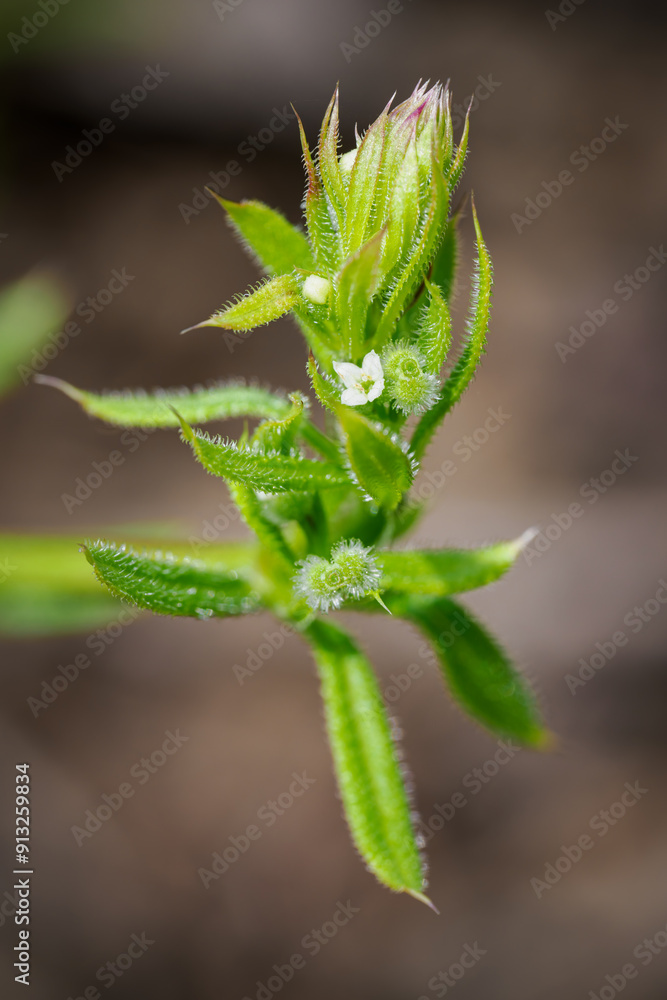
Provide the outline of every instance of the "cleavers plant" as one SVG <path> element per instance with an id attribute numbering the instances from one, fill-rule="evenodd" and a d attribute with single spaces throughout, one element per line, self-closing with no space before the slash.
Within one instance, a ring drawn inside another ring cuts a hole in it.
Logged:
<path id="1" fill-rule="evenodd" d="M 393 614 L 414 624 L 432 643 L 451 694 L 468 713 L 493 732 L 537 748 L 548 742 L 530 690 L 494 640 L 452 596 L 499 579 L 521 552 L 522 538 L 474 550 L 396 550 L 393 546 L 415 523 L 422 508 L 409 492 L 434 431 L 471 382 L 485 348 L 492 286 L 491 263 L 473 204 L 476 258 L 466 333 L 453 360 L 450 309 L 457 260 L 459 211 L 452 211 L 452 197 L 463 171 L 468 139 L 468 120 L 458 145 L 454 142 L 449 93 L 440 86 L 419 85 L 408 100 L 392 110 L 390 103 L 349 152 L 339 155 L 338 93 L 326 111 L 314 157 L 299 122 L 307 180 L 304 233 L 276 211 L 254 200 L 237 203 L 218 198 L 236 232 L 266 273 L 265 281 L 200 324 L 238 333 L 250 331 L 291 311 L 309 347 L 307 368 L 314 395 L 324 409 L 323 431 L 311 418 L 310 400 L 296 391 L 287 398 L 252 384 L 220 383 L 192 390 L 97 395 L 45 376 L 94 416 L 120 427 L 177 427 L 206 471 L 225 480 L 245 522 L 257 538 L 244 546 L 215 547 L 215 559 L 188 559 L 166 551 L 146 552 L 101 541 L 88 541 L 83 550 L 101 582 L 115 595 L 155 613 L 209 618 L 246 614 L 266 609 L 295 628 L 311 647 L 319 675 L 336 775 L 353 840 L 370 870 L 387 886 L 425 901 L 425 876 L 403 764 L 373 670 L 356 641 L 329 617 L 337 609 Z M 192 425 L 237 416 L 261 420 L 238 441 L 211 436 Z"/>

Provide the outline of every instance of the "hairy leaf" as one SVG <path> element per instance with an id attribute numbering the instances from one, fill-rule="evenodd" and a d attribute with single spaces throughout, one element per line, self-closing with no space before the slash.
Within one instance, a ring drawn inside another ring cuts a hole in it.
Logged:
<path id="1" fill-rule="evenodd" d="M 426 360 L 425 370 L 433 374 L 439 374 L 451 346 L 451 332 L 452 324 L 450 312 L 446 301 L 437 285 L 426 281 L 426 286 L 430 296 L 429 304 L 421 327 L 417 336 L 417 346 Z"/>
<path id="2" fill-rule="evenodd" d="M 301 119 L 297 115 L 304 162 L 307 174 L 307 187 L 305 197 L 305 214 L 309 238 L 315 253 L 316 263 L 322 271 L 331 275 L 337 270 L 341 256 L 337 231 L 333 224 L 325 191 L 311 155 Z"/>
<path id="3" fill-rule="evenodd" d="M 282 214 L 259 201 L 252 200 L 236 203 L 215 195 L 216 199 L 227 212 L 232 226 L 244 245 L 268 273 L 278 275 L 290 273 L 296 268 L 311 270 L 314 264 L 309 245 L 303 233 L 289 222 Z"/>
<path id="4" fill-rule="evenodd" d="M 339 327 L 342 334 L 346 355 L 351 358 L 358 358 L 362 351 L 366 321 L 370 301 L 377 290 L 382 275 L 380 264 L 382 253 L 382 245 L 387 230 L 383 229 L 377 233 L 350 257 L 344 263 L 336 279 L 337 291 L 336 297 Z"/>
<path id="5" fill-rule="evenodd" d="M 288 399 L 256 386 L 248 386 L 238 383 L 220 383 L 204 388 L 159 390 L 151 394 L 139 391 L 102 394 L 96 394 L 79 389 L 60 379 L 49 376 L 35 376 L 35 381 L 53 386 L 81 405 L 89 414 L 116 426 L 127 427 L 168 427 L 179 426 L 179 418 L 175 410 L 190 424 L 244 416 L 280 419 L 290 412 L 290 403 Z"/>
<path id="6" fill-rule="evenodd" d="M 321 682 L 327 728 L 338 783 L 348 823 L 355 843 L 367 865 L 380 881 L 395 891 L 405 891 L 423 901 L 424 873 L 411 821 L 410 808 L 390 727 L 373 672 L 366 658 L 346 634 L 327 622 L 316 619 L 303 634 L 311 643 Z"/>
<path id="7" fill-rule="evenodd" d="M 364 244 L 369 236 L 368 227 L 381 168 L 387 119 L 386 108 L 381 115 L 367 130 L 357 150 L 351 173 L 347 198 L 346 224 L 344 239 L 344 249 L 346 254 L 352 254 Z"/>
<path id="8" fill-rule="evenodd" d="M 299 280 L 292 274 L 283 274 L 270 279 L 244 295 L 237 301 L 221 309 L 205 321 L 192 328 L 212 326 L 242 332 L 247 332 L 276 320 L 291 310 L 299 300 Z"/>
<path id="9" fill-rule="evenodd" d="M 549 735 L 542 725 L 532 692 L 499 646 L 465 608 L 448 598 L 434 598 L 412 595 L 392 604 L 393 612 L 414 622 L 431 641 L 452 695 L 473 718 L 496 733 L 533 747 L 544 748 L 549 742 Z"/>
<path id="10" fill-rule="evenodd" d="M 459 258 L 459 243 L 458 226 L 463 208 L 463 202 L 448 221 L 442 241 L 434 260 L 431 270 L 431 282 L 438 286 L 447 302 L 451 301 L 454 292 L 456 272 Z"/>
<path id="11" fill-rule="evenodd" d="M 442 387 L 439 400 L 423 415 L 414 432 L 411 447 L 417 459 L 422 457 L 437 426 L 460 398 L 473 378 L 485 348 L 489 322 L 492 282 L 492 268 L 491 259 L 483 239 L 476 212 L 473 203 L 473 215 L 478 253 L 476 271 L 473 282 L 470 312 L 467 327 L 467 343 L 454 368 Z"/>
<path id="12" fill-rule="evenodd" d="M 346 451 L 352 468 L 360 486 L 371 499 L 381 506 L 391 510 L 396 508 L 412 482 L 413 476 L 412 464 L 409 457 L 389 432 L 370 421 L 350 408 L 341 406 L 338 415 L 346 437 Z"/>
<path id="13" fill-rule="evenodd" d="M 86 558 L 93 567 L 98 578 L 114 595 L 155 613 L 199 618 L 222 617 L 249 613 L 258 608 L 258 597 L 238 572 L 208 565 L 202 561 L 176 557 L 172 554 L 159 552 L 139 554 L 125 547 L 102 541 L 89 541 L 82 547 Z"/>
<path id="14" fill-rule="evenodd" d="M 269 493 L 277 493 L 302 490 L 312 490 L 332 488 L 349 482 L 349 478 L 340 467 L 328 462 L 303 458 L 297 455 L 283 455 L 279 453 L 263 452 L 253 447 L 211 437 L 200 431 L 194 430 L 184 423 L 182 427 L 183 438 L 190 443 L 197 458 L 211 474 Z"/>
<path id="15" fill-rule="evenodd" d="M 498 543 L 485 548 L 465 550 L 460 549 L 396 551 L 378 553 L 383 570 L 381 589 L 402 594 L 423 594 L 444 596 L 482 587 L 500 578 L 514 563 L 532 532 L 516 540 Z"/>

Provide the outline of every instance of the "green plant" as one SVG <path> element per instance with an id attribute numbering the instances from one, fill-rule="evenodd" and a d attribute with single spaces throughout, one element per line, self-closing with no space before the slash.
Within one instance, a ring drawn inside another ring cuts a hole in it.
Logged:
<path id="1" fill-rule="evenodd" d="M 268 274 L 261 284 L 202 323 L 239 334 L 292 312 L 310 348 L 307 366 L 314 394 L 325 411 L 325 431 L 311 420 L 309 399 L 296 392 L 286 398 L 253 385 L 217 384 L 198 390 L 97 395 L 44 376 L 99 419 L 121 427 L 177 427 L 207 472 L 223 478 L 255 540 L 240 548 L 216 546 L 215 561 L 200 562 L 171 553 L 141 552 L 104 541 L 88 541 L 83 549 L 97 576 L 115 596 L 160 614 L 223 617 L 267 609 L 296 629 L 311 646 L 319 674 L 337 778 L 353 839 L 371 871 L 386 885 L 426 901 L 424 871 L 392 731 L 371 666 L 357 644 L 328 614 L 338 608 L 395 615 L 414 623 L 431 641 L 452 695 L 475 719 L 496 733 L 538 748 L 547 741 L 530 691 L 496 643 L 452 595 L 496 581 L 512 564 L 523 546 L 521 539 L 474 550 L 397 551 L 391 546 L 413 526 L 422 509 L 408 497 L 419 464 L 438 425 L 470 384 L 485 347 L 492 284 L 491 261 L 472 205 L 477 255 L 466 334 L 455 359 L 449 362 L 452 338 L 449 307 L 458 253 L 458 213 L 450 214 L 452 195 L 460 179 L 467 151 L 468 123 L 455 146 L 448 92 L 419 85 L 407 101 L 390 111 L 391 102 L 351 151 L 339 156 L 338 93 L 327 108 L 314 160 L 300 125 L 307 180 L 305 207 L 307 236 L 273 209 L 254 201 L 235 203 L 218 198 L 237 233 Z M 238 415 L 261 420 L 237 442 L 209 435 L 191 425 Z"/>

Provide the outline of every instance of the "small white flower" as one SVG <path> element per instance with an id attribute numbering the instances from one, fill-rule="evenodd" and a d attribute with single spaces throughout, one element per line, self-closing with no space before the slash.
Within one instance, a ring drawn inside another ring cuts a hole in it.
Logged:
<path id="1" fill-rule="evenodd" d="M 334 362 L 333 367 L 345 386 L 341 399 L 344 404 L 350 406 L 362 405 L 379 397 L 384 389 L 384 375 L 382 365 L 378 354 L 373 350 L 364 357 L 361 367 L 347 362 Z"/>

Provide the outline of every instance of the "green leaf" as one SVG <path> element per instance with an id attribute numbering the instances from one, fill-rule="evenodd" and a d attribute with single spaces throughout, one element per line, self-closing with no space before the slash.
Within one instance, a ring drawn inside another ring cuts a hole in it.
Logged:
<path id="1" fill-rule="evenodd" d="M 447 179 L 450 194 L 454 192 L 460 180 L 464 170 L 468 147 L 470 107 L 466 114 L 464 128 L 460 142 L 448 172 Z"/>
<path id="2" fill-rule="evenodd" d="M 381 883 L 396 891 L 405 891 L 423 901 L 424 873 L 411 821 L 410 806 L 401 775 L 399 760 L 375 676 L 366 658 L 346 634 L 327 622 L 315 620 L 303 634 L 311 643 L 320 678 L 328 733 L 339 788 L 352 837 L 365 862 Z"/>
<path id="3" fill-rule="evenodd" d="M 473 215 L 478 253 L 476 271 L 474 276 L 469 319 L 467 325 L 467 342 L 454 368 L 442 387 L 439 400 L 422 417 L 415 430 L 410 447 L 418 459 L 422 457 L 435 430 L 440 422 L 460 398 L 472 380 L 485 349 L 489 322 L 492 281 L 492 268 L 491 259 L 483 239 L 473 202 Z"/>
<path id="4" fill-rule="evenodd" d="M 336 299 L 339 324 L 339 328 L 343 336 L 344 350 L 348 357 L 354 359 L 359 358 L 363 348 L 365 326 L 370 302 L 378 288 L 382 277 L 380 265 L 386 229 L 382 229 L 345 261 L 336 279 Z"/>
<path id="5" fill-rule="evenodd" d="M 53 386 L 81 405 L 89 414 L 116 426 L 129 427 L 178 427 L 180 422 L 175 410 L 189 423 L 201 423 L 213 420 L 242 417 L 255 417 L 279 419 L 289 413 L 290 405 L 289 400 L 256 386 L 247 386 L 236 382 L 214 384 L 206 388 L 159 390 L 151 394 L 140 391 L 103 394 L 96 394 L 79 389 L 60 379 L 49 376 L 35 376 L 35 381 Z"/>
<path id="6" fill-rule="evenodd" d="M 123 606 L 108 591 L 101 588 L 80 553 L 81 536 L 2 534 L 0 538 L 0 633 L 12 635 L 41 635 L 91 631 L 117 618 Z M 192 555 L 192 546 L 182 538 L 174 537 L 174 525 L 142 524 L 105 529 L 106 536 L 132 538 L 136 545 L 160 545 L 177 556 Z M 247 543 L 206 545 L 200 558 L 217 566 L 224 566 L 228 573 L 243 571 L 255 560 L 255 546 Z"/>
<path id="7" fill-rule="evenodd" d="M 281 419 L 274 419 L 263 421 L 254 432 L 251 442 L 265 452 L 278 452 L 282 454 L 290 454 L 294 446 L 296 436 L 303 420 L 305 407 L 310 401 L 299 393 L 291 393 L 290 398 L 292 406 L 287 415 Z"/>
<path id="8" fill-rule="evenodd" d="M 0 395 L 21 379 L 26 385 L 34 373 L 33 363 L 39 359 L 39 350 L 52 334 L 56 334 L 61 330 L 70 308 L 68 299 L 55 278 L 46 273 L 32 273 L 15 282 L 0 292 Z M 52 350 L 59 351 L 56 342 L 48 355 L 53 358 Z M 39 365 L 44 368 L 47 361 L 39 360 Z M 65 345 L 69 338 L 64 334 Z"/>
<path id="9" fill-rule="evenodd" d="M 445 299 L 450 303 L 454 290 L 455 277 L 459 258 L 459 245 L 458 226 L 464 205 L 464 201 L 448 221 L 441 244 L 433 262 L 430 279 L 432 283 L 438 285 Z"/>
<path id="10" fill-rule="evenodd" d="M 413 470 L 411 460 L 394 437 L 382 427 L 373 423 L 350 408 L 341 406 L 338 415 L 346 437 L 346 452 L 359 485 L 369 498 L 381 506 L 391 510 L 396 508 L 413 480 Z"/>
<path id="11" fill-rule="evenodd" d="M 293 274 L 283 274 L 268 280 L 243 296 L 237 301 L 223 308 L 206 320 L 192 328 L 212 326 L 242 332 L 246 332 L 276 320 L 291 310 L 299 300 L 299 281 Z"/>
<path id="12" fill-rule="evenodd" d="M 375 349 L 382 347 L 390 338 L 402 313 L 422 281 L 436 251 L 446 221 L 449 204 L 449 193 L 442 174 L 436 169 L 432 174 L 430 194 L 424 217 L 418 236 L 411 247 L 408 259 L 396 278 L 391 294 L 386 303 L 372 343 Z"/>
<path id="13" fill-rule="evenodd" d="M 338 227 L 341 232 L 344 226 L 345 217 L 344 212 L 347 196 L 338 161 L 339 129 L 339 92 L 337 87 L 325 114 L 320 133 L 318 154 L 318 164 L 320 173 L 329 202 L 338 220 Z"/>
<path id="14" fill-rule="evenodd" d="M 237 203 L 224 199 L 216 194 L 215 198 L 227 212 L 232 226 L 244 245 L 268 273 L 280 275 L 290 273 L 296 268 L 311 270 L 315 267 L 308 242 L 302 232 L 294 226 L 279 212 L 258 201 L 252 200 Z"/>
<path id="15" fill-rule="evenodd" d="M 434 550 L 390 551 L 377 553 L 383 571 L 381 590 L 395 592 L 399 594 L 419 594 L 443 596 L 479 588 L 497 580 L 509 570 L 533 533 L 528 532 L 516 540 L 501 542 L 484 548 L 467 550 L 457 549 Z"/>
<path id="16" fill-rule="evenodd" d="M 426 280 L 426 285 L 430 298 L 423 325 L 417 334 L 417 346 L 426 360 L 425 369 L 428 373 L 439 374 L 451 346 L 452 339 L 451 335 L 452 323 L 448 305 L 437 284 L 432 284 Z"/>
<path id="17" fill-rule="evenodd" d="M 386 108 L 378 119 L 368 128 L 357 150 L 350 178 L 347 202 L 344 248 L 346 255 L 354 253 L 365 243 L 369 234 L 368 228 L 381 169 L 387 119 Z"/>
<path id="18" fill-rule="evenodd" d="M 497 643 L 461 605 L 447 598 L 431 598 L 414 595 L 392 605 L 393 612 L 414 622 L 431 641 L 453 697 L 476 720 L 497 734 L 537 748 L 546 748 L 550 741 L 550 734 L 543 728 L 532 692 Z"/>
<path id="19" fill-rule="evenodd" d="M 419 168 L 416 144 L 414 136 L 409 143 L 398 171 L 393 188 L 389 193 L 389 225 L 383 251 L 383 261 L 388 271 L 400 263 L 403 256 L 413 242 L 419 217 Z"/>
<path id="20" fill-rule="evenodd" d="M 93 567 L 98 578 L 114 595 L 135 605 L 159 614 L 200 618 L 223 617 L 250 613 L 258 608 L 257 596 L 238 572 L 208 565 L 202 561 L 176 557 L 169 552 L 137 553 L 126 547 L 103 541 L 89 541 L 82 546 L 85 557 Z"/>
<path id="21" fill-rule="evenodd" d="M 326 381 L 324 377 L 320 372 L 317 366 L 315 359 L 311 353 L 308 360 L 307 369 L 313 390 L 322 406 L 334 413 L 337 414 L 340 407 L 340 392 L 336 390 L 330 382 Z"/>
<path id="22" fill-rule="evenodd" d="M 305 198 L 305 214 L 309 238 L 313 248 L 318 267 L 322 272 L 332 275 L 338 268 L 340 257 L 340 247 L 336 229 L 332 221 L 325 192 L 311 155 L 301 119 L 297 116 L 304 161 L 307 174 L 307 186 Z"/>
<path id="23" fill-rule="evenodd" d="M 297 455 L 284 455 L 277 453 L 265 453 L 250 446 L 211 437 L 200 431 L 194 430 L 184 423 L 182 427 L 183 438 L 190 443 L 197 458 L 210 473 L 267 493 L 277 493 L 302 490 L 310 491 L 335 487 L 349 482 L 349 477 L 341 468 L 332 463 L 303 458 Z"/>

